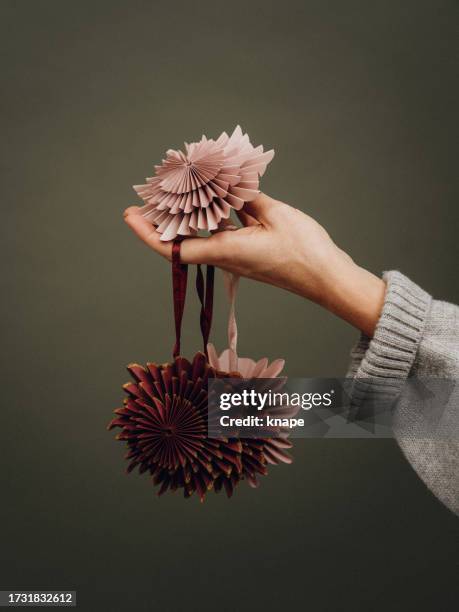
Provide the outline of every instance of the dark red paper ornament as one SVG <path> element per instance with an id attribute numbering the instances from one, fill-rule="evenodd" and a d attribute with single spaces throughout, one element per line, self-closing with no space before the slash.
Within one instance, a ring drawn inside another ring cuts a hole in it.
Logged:
<path id="1" fill-rule="evenodd" d="M 137 468 L 140 473 L 149 472 L 155 485 L 159 486 L 159 496 L 168 490 L 182 489 L 186 498 L 196 492 L 202 501 L 209 490 L 217 491 L 224 489 L 230 498 L 237 483 L 244 479 L 252 486 L 257 486 L 257 476 L 267 474 L 267 463 L 291 462 L 284 450 L 292 445 L 287 440 L 216 438 L 207 438 L 208 401 L 207 386 L 209 378 L 242 376 L 237 372 L 223 372 L 210 366 L 206 353 L 197 353 L 191 362 L 180 355 L 181 324 L 184 310 L 187 281 L 187 266 L 180 262 L 180 240 L 173 243 L 172 256 L 173 287 L 176 340 L 173 352 L 173 362 L 163 364 L 147 363 L 146 367 L 132 363 L 127 368 L 133 380 L 123 386 L 126 396 L 123 407 L 115 409 L 115 417 L 107 427 L 122 429 L 115 439 L 127 442 L 128 473 Z M 206 352 L 212 319 L 214 268 L 208 265 L 205 280 L 200 266 L 197 266 L 196 287 L 201 304 L 200 323 L 204 346 Z"/>
<path id="2" fill-rule="evenodd" d="M 130 451 L 126 457 L 129 461 L 128 473 L 138 466 L 140 473 L 149 471 L 155 484 L 160 485 L 159 495 L 170 489 L 183 488 L 186 498 L 196 491 L 201 498 L 212 488 L 219 488 L 225 480 L 225 488 L 231 492 L 242 471 L 241 452 L 241 442 L 224 440 L 208 440 L 207 435 L 207 380 L 216 373 L 209 366 L 204 353 L 197 353 L 191 363 L 183 357 L 175 357 L 172 363 L 160 365 L 149 363 L 146 368 L 136 364 L 127 367 L 134 380 L 124 386 L 127 396 L 124 407 L 115 411 L 117 417 L 110 423 L 110 428 L 119 427 L 123 430 L 116 439 L 126 441 Z"/>

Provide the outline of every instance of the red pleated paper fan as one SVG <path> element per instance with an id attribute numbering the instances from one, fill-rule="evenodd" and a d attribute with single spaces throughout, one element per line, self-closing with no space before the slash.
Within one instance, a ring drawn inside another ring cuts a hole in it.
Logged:
<path id="1" fill-rule="evenodd" d="M 127 395 L 123 407 L 114 411 L 116 415 L 109 425 L 109 429 L 120 428 L 117 439 L 127 443 L 128 473 L 137 468 L 140 473 L 149 472 L 154 484 L 159 486 L 159 495 L 168 490 L 182 489 L 187 498 L 196 492 L 202 501 L 208 491 L 224 489 L 230 498 L 237 483 L 246 478 L 252 485 L 256 483 L 256 477 L 267 473 L 266 463 L 272 462 L 272 453 L 265 454 L 262 440 L 213 439 L 207 438 L 207 383 L 209 378 L 238 376 L 236 373 L 223 373 L 211 367 L 203 353 L 197 353 L 191 363 L 183 357 L 176 357 L 173 362 L 159 365 L 149 362 L 146 367 L 133 363 L 128 368 L 133 380 L 123 386 Z"/>

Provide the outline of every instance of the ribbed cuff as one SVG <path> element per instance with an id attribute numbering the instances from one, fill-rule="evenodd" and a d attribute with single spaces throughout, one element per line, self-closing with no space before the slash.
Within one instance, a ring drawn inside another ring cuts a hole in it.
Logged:
<path id="1" fill-rule="evenodd" d="M 423 290 L 397 270 L 383 273 L 383 278 L 387 286 L 383 309 L 372 340 L 363 335 L 352 352 L 348 376 L 355 379 L 352 389 L 352 399 L 354 404 L 360 404 L 370 395 L 375 396 L 382 388 L 385 395 L 397 396 L 413 365 L 424 329 L 426 318 L 430 309 L 432 298 Z"/>

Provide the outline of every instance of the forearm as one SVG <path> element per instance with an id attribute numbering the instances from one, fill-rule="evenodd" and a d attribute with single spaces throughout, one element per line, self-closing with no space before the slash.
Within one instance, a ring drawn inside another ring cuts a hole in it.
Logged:
<path id="1" fill-rule="evenodd" d="M 295 276 L 301 280 L 295 288 L 295 292 L 314 301 L 358 329 L 368 337 L 372 337 L 374 330 L 379 319 L 385 298 L 386 286 L 384 281 L 365 269 L 355 264 L 349 256 L 334 245 L 328 251 L 322 262 L 316 266 L 317 276 L 311 279 L 311 275 L 298 273 Z"/>
<path id="2" fill-rule="evenodd" d="M 321 305 L 358 329 L 368 337 L 372 337 L 377 323 L 379 319 L 384 301 L 386 286 L 383 280 L 352 262 L 343 261 L 336 265 L 328 283 L 327 289 L 324 293 Z"/>
<path id="3" fill-rule="evenodd" d="M 325 229 L 313 219 L 300 211 L 260 193 L 255 200 L 246 203 L 240 215 L 245 226 L 236 231 L 219 232 L 208 238 L 185 239 L 182 243 L 181 255 L 184 263 L 210 263 L 237 275 L 268 283 L 298 294 L 319 304 L 356 327 L 368 336 L 372 335 L 379 316 L 384 298 L 385 286 L 382 280 L 358 266 L 342 251 L 335 245 Z M 161 242 L 158 232 L 142 216 L 138 208 L 127 209 L 125 217 L 127 223 L 144 242 L 167 258 L 171 258 L 171 242 Z"/>

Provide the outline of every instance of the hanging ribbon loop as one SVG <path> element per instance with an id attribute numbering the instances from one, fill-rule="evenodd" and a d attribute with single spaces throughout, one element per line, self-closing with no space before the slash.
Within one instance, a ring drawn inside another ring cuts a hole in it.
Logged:
<path id="1" fill-rule="evenodd" d="M 230 370 L 237 370 L 237 344 L 238 334 L 235 310 L 235 304 L 239 281 L 239 276 L 223 270 L 223 278 L 228 298 L 229 304 L 228 326 L 227 330 L 228 338 L 229 358 Z"/>
<path id="2" fill-rule="evenodd" d="M 175 327 L 176 338 L 173 350 L 173 358 L 177 357 L 180 353 L 181 345 L 181 329 L 185 303 L 188 271 L 188 266 L 181 262 L 180 254 L 181 240 L 174 240 L 172 247 L 172 274 L 173 296 Z"/>
<path id="3" fill-rule="evenodd" d="M 200 321 L 200 325 L 203 342 L 204 351 L 207 356 L 207 347 L 212 323 L 213 309 L 214 279 L 215 270 L 214 266 L 208 265 L 206 271 L 206 281 L 204 284 L 204 279 L 200 263 L 197 265 L 196 284 L 196 289 L 201 304 Z"/>
<path id="4" fill-rule="evenodd" d="M 181 242 L 180 238 L 173 241 L 172 250 L 172 270 L 173 292 L 174 314 L 176 338 L 173 350 L 173 358 L 177 357 L 180 353 L 181 347 L 181 330 L 185 304 L 188 272 L 188 265 L 182 263 L 180 254 Z M 207 344 L 209 339 L 212 322 L 213 310 L 214 280 L 214 267 L 210 265 L 207 266 L 205 282 L 201 267 L 198 263 L 197 267 L 196 284 L 197 293 L 201 304 L 200 319 L 200 326 L 205 354 L 207 355 Z"/>

